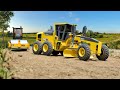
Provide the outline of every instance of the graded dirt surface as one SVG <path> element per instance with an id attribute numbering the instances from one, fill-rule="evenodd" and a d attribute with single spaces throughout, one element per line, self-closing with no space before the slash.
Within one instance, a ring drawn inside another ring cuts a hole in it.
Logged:
<path id="1" fill-rule="evenodd" d="M 8 55 L 12 58 L 9 62 L 10 62 L 10 64 L 12 72 L 14 72 L 14 77 L 17 79 L 119 79 L 120 77 L 120 59 L 119 54 L 120 56 L 120 50 L 110 50 L 110 57 L 106 60 L 108 61 L 99 61 L 95 56 L 94 58 L 87 61 L 82 61 L 77 58 L 63 58 L 65 57 L 58 55 L 60 56 L 52 56 L 38 55 L 34 55 L 32 51 L 32 49 L 31 49 L 27 51 L 8 51 Z M 118 56 L 115 56 L 116 55 Z"/>

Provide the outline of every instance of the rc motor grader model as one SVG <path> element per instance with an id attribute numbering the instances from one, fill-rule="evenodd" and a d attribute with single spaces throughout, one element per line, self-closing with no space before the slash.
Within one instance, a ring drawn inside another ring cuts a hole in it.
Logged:
<path id="1" fill-rule="evenodd" d="M 85 36 L 85 31 L 83 28 L 83 34 L 81 35 L 77 35 L 75 34 L 76 28 L 77 25 L 65 23 L 55 23 L 54 26 L 54 28 L 50 27 L 52 28 L 50 29 L 46 32 L 40 32 L 36 34 L 36 42 L 34 42 L 32 49 L 34 54 L 40 54 L 44 53 L 42 54 L 49 56 L 53 54 L 54 55 L 56 55 L 60 53 L 65 57 L 76 57 L 80 59 L 81 60 L 87 61 L 90 57 L 91 55 L 95 54 L 96 56 L 99 60 L 103 60 L 103 61 L 107 60 L 107 59 L 109 55 L 109 51 L 107 46 L 102 44 L 103 43 L 95 39 L 88 37 Z"/>
<path id="2" fill-rule="evenodd" d="M 8 42 L 8 48 L 14 50 L 12 49 L 17 50 L 26 50 L 26 52 L 28 48 L 29 50 L 30 45 L 27 40 L 22 40 L 22 36 L 23 28 L 22 27 L 18 28 L 13 27 L 13 39 L 9 41 Z"/>

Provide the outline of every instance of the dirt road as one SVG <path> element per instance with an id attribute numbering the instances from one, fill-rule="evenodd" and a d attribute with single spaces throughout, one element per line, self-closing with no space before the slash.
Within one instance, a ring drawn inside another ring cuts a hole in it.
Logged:
<path id="1" fill-rule="evenodd" d="M 53 56 L 35 55 L 33 54 L 31 49 L 27 51 L 18 51 L 20 52 L 14 51 L 8 51 L 8 55 L 11 56 L 12 60 L 10 62 L 11 69 L 14 73 L 14 77 L 22 79 L 113 79 L 120 78 L 120 59 L 119 55 L 120 55 L 120 51 L 118 50 L 119 51 L 114 50 L 110 50 L 110 56 L 107 61 L 100 61 L 95 57 L 94 59 L 86 61 L 82 61 L 77 58 L 65 58 L 62 56 Z M 114 55 L 118 55 L 117 57 Z M 117 52 L 118 54 L 116 54 Z"/>

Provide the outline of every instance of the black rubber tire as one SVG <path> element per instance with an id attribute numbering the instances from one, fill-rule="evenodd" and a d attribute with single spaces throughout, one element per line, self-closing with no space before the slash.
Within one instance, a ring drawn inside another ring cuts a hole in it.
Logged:
<path id="1" fill-rule="evenodd" d="M 63 51 L 60 51 L 61 56 L 63 56 Z"/>
<path id="2" fill-rule="evenodd" d="M 48 41 L 45 41 L 42 45 L 42 51 L 44 55 L 50 56 L 52 54 L 53 50 L 52 44 Z M 45 44 L 49 45 L 48 46 L 48 49 L 45 53 L 43 50 L 44 43 Z"/>
<path id="3" fill-rule="evenodd" d="M 102 47 L 101 52 L 102 52 L 100 56 L 96 55 L 97 58 L 102 61 L 106 61 L 109 56 L 109 50 L 107 46 L 106 45 L 102 45 Z"/>
<path id="4" fill-rule="evenodd" d="M 86 44 L 82 44 L 78 47 L 77 54 L 79 59 L 85 61 L 86 61 L 90 58 L 91 52 L 89 46 Z M 82 58 L 79 54 L 79 50 L 80 48 L 84 48 L 85 50 L 85 54 Z"/>
<path id="5" fill-rule="evenodd" d="M 27 49 L 23 49 L 23 51 L 27 51 Z"/>
<path id="6" fill-rule="evenodd" d="M 32 50 L 34 54 L 38 54 L 37 55 L 42 53 L 42 43 L 41 43 L 38 41 L 34 42 L 34 43 L 32 47 Z M 37 44 L 38 46 L 38 50 L 36 51 L 34 51 L 34 44 Z"/>
<path id="7" fill-rule="evenodd" d="M 52 52 L 53 56 L 56 56 L 60 53 L 58 51 L 54 51 Z"/>

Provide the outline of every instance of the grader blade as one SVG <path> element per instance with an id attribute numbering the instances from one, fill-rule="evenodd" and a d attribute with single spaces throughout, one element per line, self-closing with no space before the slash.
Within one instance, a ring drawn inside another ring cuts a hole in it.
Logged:
<path id="1" fill-rule="evenodd" d="M 75 58 L 79 57 L 77 55 L 77 49 L 65 49 L 63 52 L 63 56 L 66 57 L 71 58 L 69 57 L 74 58 L 75 56 Z M 92 56 L 91 54 L 90 59 L 94 59 L 93 54 Z"/>
<path id="2" fill-rule="evenodd" d="M 77 49 L 65 49 L 63 52 L 63 56 L 66 57 L 77 57 Z"/>

